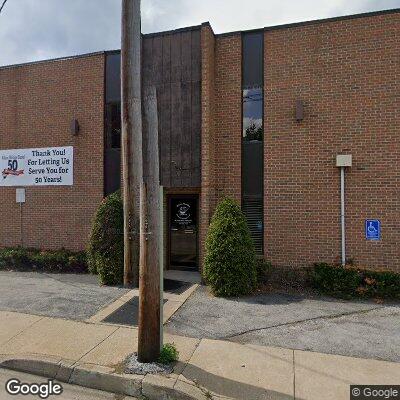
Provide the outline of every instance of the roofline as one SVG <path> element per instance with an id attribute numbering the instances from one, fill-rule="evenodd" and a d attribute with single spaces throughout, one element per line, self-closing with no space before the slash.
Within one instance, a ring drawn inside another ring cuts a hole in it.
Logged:
<path id="1" fill-rule="evenodd" d="M 217 37 L 220 37 L 245 33 L 265 31 L 271 31 L 283 29 L 287 29 L 311 25 L 316 25 L 326 23 L 356 19 L 383 15 L 400 13 L 400 8 L 395 8 L 391 9 L 376 11 L 354 14 L 335 17 L 297 22 L 270 26 L 264 28 L 236 31 L 228 32 L 226 33 L 216 34 Z"/>
<path id="2" fill-rule="evenodd" d="M 101 55 L 105 55 L 106 51 L 96 51 L 98 52 L 93 52 L 76 55 L 47 59 L 22 63 L 12 64 L 10 65 L 0 66 L 0 71 L 2 70 L 22 67 L 34 65 L 64 61 L 75 59 L 84 58 Z"/>
<path id="3" fill-rule="evenodd" d="M 13 64 L 2 66 L 0 66 L 0 70 L 9 69 L 27 66 L 40 64 L 45 63 L 49 63 L 61 61 L 65 61 L 73 59 L 77 59 L 105 54 L 116 54 L 120 52 L 120 49 L 113 50 L 106 50 L 81 54 L 41 60 L 22 63 Z M 154 33 L 143 34 L 142 36 L 148 38 L 158 36 L 170 35 L 178 33 L 199 30 L 201 29 L 202 25 L 197 25 L 193 26 L 185 27 L 172 30 L 156 32 Z"/>
<path id="4" fill-rule="evenodd" d="M 238 35 L 243 33 L 247 33 L 265 31 L 263 32 L 277 30 L 294 28 L 303 26 L 314 25 L 333 22 L 384 15 L 400 13 L 400 8 L 394 8 L 385 10 L 368 12 L 329 18 L 304 21 L 300 22 L 276 25 L 257 29 L 234 31 L 225 33 L 215 34 L 216 37 L 221 37 L 225 36 Z M 101 51 L 93 52 L 70 56 L 48 59 L 29 62 L 0 66 L 0 70 L 9 69 L 46 63 L 70 60 L 100 55 L 117 53 L 121 50 L 109 50 L 105 51 Z M 182 32 L 198 30 L 202 28 L 202 26 L 208 26 L 212 28 L 209 22 L 206 22 L 201 24 L 187 27 L 153 33 L 143 34 L 143 37 L 151 37 L 176 34 Z"/>
<path id="5" fill-rule="evenodd" d="M 202 24 L 198 25 L 196 25 L 180 28 L 175 29 L 171 30 L 162 31 L 151 33 L 143 34 L 143 37 L 150 37 L 159 36 L 170 35 L 183 32 L 190 31 L 200 30 L 202 26 Z"/>

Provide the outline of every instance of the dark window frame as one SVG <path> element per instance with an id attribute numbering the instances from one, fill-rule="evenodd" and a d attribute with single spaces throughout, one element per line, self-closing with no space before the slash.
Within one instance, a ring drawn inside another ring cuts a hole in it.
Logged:
<path id="1" fill-rule="evenodd" d="M 243 32 L 242 35 L 242 71 L 241 94 L 242 98 L 241 121 L 241 159 L 242 163 L 241 172 L 241 202 L 242 210 L 254 200 L 259 200 L 261 205 L 262 215 L 261 244 L 261 248 L 258 252 L 258 256 L 264 256 L 264 176 L 264 160 L 265 138 L 266 139 L 264 122 L 265 112 L 264 108 L 265 104 L 264 91 L 264 79 L 265 81 L 264 72 L 264 53 L 265 49 L 264 38 L 264 32 L 260 30 L 261 31 L 253 31 L 249 33 Z M 261 141 L 263 150 L 261 175 L 262 189 L 260 196 L 246 196 L 243 189 L 244 175 L 244 148 L 246 140 L 243 134 L 244 124 L 244 90 L 253 88 L 260 88 L 262 93 L 262 141 Z M 255 78 L 252 82 L 245 82 L 244 72 L 245 70 L 245 35 L 253 35 L 251 36 L 259 35 L 261 44 L 261 48 L 260 50 L 262 54 L 261 61 L 262 65 L 261 70 L 262 74 L 257 83 Z"/>
<path id="2" fill-rule="evenodd" d="M 105 105 L 105 148 L 121 149 L 121 137 L 122 133 L 121 112 L 121 102 L 110 102 Z M 117 110 L 116 113 L 120 116 L 115 119 L 119 121 L 119 132 L 116 136 L 114 133 L 114 129 L 117 130 L 113 126 L 114 119 L 113 110 L 114 106 Z M 119 112 L 117 111 L 119 107 Z"/>

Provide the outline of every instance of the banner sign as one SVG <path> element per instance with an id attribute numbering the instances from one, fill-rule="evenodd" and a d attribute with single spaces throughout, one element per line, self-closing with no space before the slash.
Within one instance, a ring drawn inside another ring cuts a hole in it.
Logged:
<path id="1" fill-rule="evenodd" d="M 73 146 L 68 147 L 38 148 L 26 149 L 0 150 L 0 186 L 69 186 L 73 185 Z"/>

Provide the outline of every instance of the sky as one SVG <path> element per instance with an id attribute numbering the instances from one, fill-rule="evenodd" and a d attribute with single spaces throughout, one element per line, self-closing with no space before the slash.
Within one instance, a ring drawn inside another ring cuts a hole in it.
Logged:
<path id="1" fill-rule="evenodd" d="M 8 0 L 0 16 L 0 66 L 79 54 L 120 48 L 120 26 L 121 0 Z M 281 24 L 396 8 L 400 8 L 400 0 L 217 0 L 142 0 L 142 32 L 147 33 L 173 29 L 194 25 L 209 21 L 216 33 L 250 29 Z"/>

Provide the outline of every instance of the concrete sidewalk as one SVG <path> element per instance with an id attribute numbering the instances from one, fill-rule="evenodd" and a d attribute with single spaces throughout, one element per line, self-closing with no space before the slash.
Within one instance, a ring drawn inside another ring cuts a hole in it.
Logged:
<path id="1" fill-rule="evenodd" d="M 165 334 L 164 342 L 174 342 L 180 352 L 180 359 L 170 376 L 141 376 L 122 374 L 122 363 L 128 354 L 137 351 L 137 329 L 96 323 L 80 322 L 8 312 L 0 312 L 0 366 L 58 379 L 64 382 L 136 397 L 143 395 L 150 399 L 224 399 L 228 398 L 252 400 L 265 399 L 344 399 L 349 400 L 349 384 L 398 384 L 400 380 L 400 364 L 381 361 L 362 359 L 278 348 L 266 347 L 206 339 L 196 339 Z"/>

